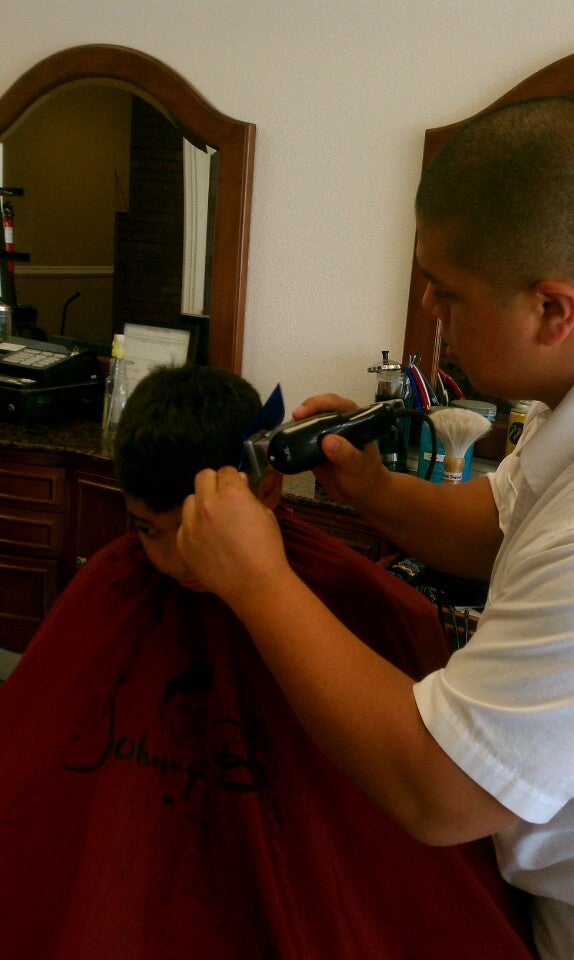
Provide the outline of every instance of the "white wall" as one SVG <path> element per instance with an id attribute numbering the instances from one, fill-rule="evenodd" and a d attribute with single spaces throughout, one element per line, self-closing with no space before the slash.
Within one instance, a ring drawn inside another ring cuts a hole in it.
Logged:
<path id="1" fill-rule="evenodd" d="M 256 156 L 243 373 L 265 394 L 280 379 L 289 408 L 310 393 L 330 389 L 368 403 L 375 385 L 366 370 L 388 346 L 394 358 L 401 356 L 414 232 L 412 202 L 419 172 L 424 128 L 449 123 L 474 113 L 539 68 L 574 51 L 573 0 L 415 0 L 163 0 L 49 0 L 20 0 L 3 6 L 0 36 L 0 89 L 4 89 L 36 61 L 60 49 L 82 43 L 114 43 L 144 50 L 179 71 L 219 110 L 257 125 Z"/>

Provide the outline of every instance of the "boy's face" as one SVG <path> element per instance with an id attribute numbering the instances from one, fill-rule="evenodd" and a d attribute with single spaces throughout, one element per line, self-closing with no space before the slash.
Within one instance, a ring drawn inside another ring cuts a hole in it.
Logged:
<path id="1" fill-rule="evenodd" d="M 149 508 L 144 500 L 125 494 L 126 506 L 134 528 L 138 534 L 143 548 L 150 562 L 162 573 L 172 578 L 185 588 L 197 591 L 204 591 L 203 587 L 187 567 L 178 550 L 177 543 L 177 533 L 181 524 L 182 504 L 170 510 L 157 513 Z M 282 491 L 282 475 L 269 468 L 257 483 L 254 493 L 269 510 L 274 510 L 280 500 Z"/>
<path id="2" fill-rule="evenodd" d="M 417 227 L 417 257 L 419 265 L 428 282 L 423 299 L 423 305 L 431 314 L 442 322 L 442 335 L 448 346 L 447 353 L 450 359 L 464 370 L 475 387 L 484 393 L 509 398 L 522 397 L 529 363 L 528 347 L 535 332 L 534 303 L 528 290 L 510 294 L 505 299 L 495 296 L 491 288 L 479 276 L 453 264 L 446 251 L 445 234 L 441 229 L 418 222 Z"/>
<path id="3" fill-rule="evenodd" d="M 139 536 L 143 548 L 150 562 L 162 573 L 172 578 L 188 589 L 199 591 L 203 589 L 201 584 L 189 571 L 179 553 L 177 546 L 177 533 L 181 522 L 182 506 L 178 506 L 168 511 L 157 513 L 151 510 L 144 501 L 127 495 L 126 505 L 135 529 Z"/>

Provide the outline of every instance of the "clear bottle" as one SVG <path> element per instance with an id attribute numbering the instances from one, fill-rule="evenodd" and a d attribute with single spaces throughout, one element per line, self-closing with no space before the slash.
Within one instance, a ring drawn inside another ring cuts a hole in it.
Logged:
<path id="1" fill-rule="evenodd" d="M 112 439 L 128 396 L 128 386 L 125 355 L 125 342 L 123 334 L 115 334 L 112 347 L 112 354 L 109 373 L 106 379 L 104 389 L 104 404 L 102 424 L 104 435 L 107 439 Z"/>
<path id="2" fill-rule="evenodd" d="M 118 356 L 122 349 L 121 342 L 123 338 L 123 334 L 115 334 L 113 339 L 109 371 L 105 380 L 104 389 L 102 425 L 102 430 L 106 430 L 111 400 L 116 373 Z"/>

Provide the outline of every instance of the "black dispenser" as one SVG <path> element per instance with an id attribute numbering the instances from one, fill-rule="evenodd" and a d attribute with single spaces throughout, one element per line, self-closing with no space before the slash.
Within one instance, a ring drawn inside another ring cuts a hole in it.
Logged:
<path id="1" fill-rule="evenodd" d="M 376 374 L 377 379 L 375 395 L 376 402 L 398 399 L 405 401 L 406 397 L 407 383 L 406 375 L 400 363 L 389 360 L 389 350 L 382 350 L 382 362 L 368 368 L 368 372 Z M 410 421 L 406 418 L 402 418 L 388 434 L 378 441 L 379 450 L 382 462 L 390 470 L 397 472 L 408 472 L 407 458 Z"/>

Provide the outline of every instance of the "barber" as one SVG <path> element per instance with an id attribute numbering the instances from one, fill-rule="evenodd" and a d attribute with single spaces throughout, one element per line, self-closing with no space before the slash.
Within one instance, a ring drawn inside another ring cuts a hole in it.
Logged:
<path id="1" fill-rule="evenodd" d="M 375 528 L 405 551 L 443 571 L 490 580 L 488 601 L 473 638 L 440 670 L 416 684 L 346 631 L 289 568 L 274 517 L 252 497 L 243 477 L 230 467 L 198 474 L 194 494 L 185 504 L 179 542 L 187 563 L 241 618 L 311 736 L 407 832 L 428 844 L 455 844 L 494 833 L 500 872 L 512 883 L 534 894 L 533 927 L 540 958 L 566 960 L 574 958 L 574 406 L 574 100 L 550 98 L 507 106 L 478 117 L 447 142 L 424 171 L 417 195 L 417 260 L 427 282 L 423 305 L 441 322 L 450 355 L 482 394 L 534 400 L 520 445 L 492 475 L 450 487 L 385 470 L 373 445 L 360 452 L 340 436 L 327 436 L 321 444 L 328 461 L 316 474 L 330 494 L 354 506 Z M 293 413 L 297 419 L 325 410 L 349 410 L 355 405 L 333 394 L 308 399 Z"/>

